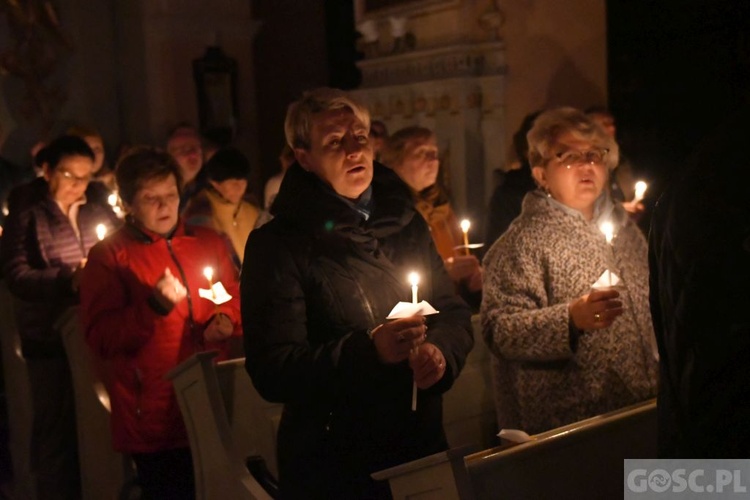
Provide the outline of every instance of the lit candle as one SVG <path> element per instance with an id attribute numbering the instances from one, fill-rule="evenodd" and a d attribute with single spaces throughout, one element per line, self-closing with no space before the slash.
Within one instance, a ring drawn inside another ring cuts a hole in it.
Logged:
<path id="1" fill-rule="evenodd" d="M 600 228 L 601 232 L 605 235 L 606 240 L 608 244 L 611 244 L 613 239 L 614 233 L 614 227 L 612 223 L 608 221 L 601 223 Z"/>
<path id="2" fill-rule="evenodd" d="M 118 205 L 118 195 L 117 191 L 113 191 L 108 197 L 108 204 L 113 207 L 114 207 Z"/>
<path id="3" fill-rule="evenodd" d="M 107 233 L 107 229 L 105 225 L 103 224 L 98 224 L 96 227 L 96 232 L 97 236 L 100 241 L 104 239 Z"/>
<path id="4" fill-rule="evenodd" d="M 216 309 L 218 313 L 218 304 L 216 304 L 216 291 L 213 285 L 213 278 L 214 272 L 212 267 L 208 266 L 204 268 L 203 273 L 207 280 L 208 280 L 209 288 L 211 291 L 213 301 L 215 305 L 215 309 Z"/>
<path id="5" fill-rule="evenodd" d="M 646 182 L 642 181 L 637 181 L 635 184 L 635 195 L 633 200 L 634 204 L 639 202 L 642 201 L 648 186 Z"/>
<path id="6" fill-rule="evenodd" d="M 468 232 L 471 225 L 470 221 L 467 219 L 463 219 L 460 223 L 461 228 L 463 233 L 463 237 L 465 253 L 466 255 L 470 255 L 469 248 Z"/>
<path id="7" fill-rule="evenodd" d="M 412 297 L 412 303 L 417 305 L 418 301 L 418 293 L 419 275 L 415 272 L 411 272 L 408 279 L 411 285 Z"/>

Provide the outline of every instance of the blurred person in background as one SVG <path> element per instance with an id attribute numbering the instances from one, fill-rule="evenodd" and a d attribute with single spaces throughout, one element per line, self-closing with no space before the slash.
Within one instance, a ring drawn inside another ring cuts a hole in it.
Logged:
<path id="1" fill-rule="evenodd" d="M 246 157 L 238 150 L 233 148 L 226 148 L 216 152 L 204 167 L 207 186 L 189 201 L 183 212 L 183 217 L 188 224 L 208 227 L 227 237 L 231 244 L 233 259 L 239 270 L 244 256 L 244 249 L 247 238 L 254 227 L 261 209 L 244 200 L 250 174 L 250 164 Z"/>
<path id="2" fill-rule="evenodd" d="M 436 137 L 432 131 L 423 127 L 414 126 L 399 130 L 388 138 L 382 151 L 383 163 L 393 169 L 409 188 L 416 208 L 428 224 L 436 249 L 443 259 L 447 270 L 462 297 L 477 310 L 481 301 L 482 279 L 482 269 L 477 257 L 469 254 L 468 249 L 459 248 L 463 243 L 463 233 L 443 187 L 438 183 L 439 159 Z"/>
<path id="3" fill-rule="evenodd" d="M 97 226 L 102 223 L 109 232 L 118 224 L 114 214 L 102 206 L 87 202 L 85 193 L 93 174 L 95 154 L 84 140 L 75 136 L 60 136 L 39 151 L 36 160 L 45 173 L 34 189 L 45 190 L 21 203 L 12 204 L 2 242 L 2 258 L 4 274 L 8 287 L 14 298 L 13 306 L 29 377 L 34 415 L 31 454 L 38 498 L 80 499 L 80 490 L 73 388 L 71 375 L 61 335 L 54 325 L 63 313 L 77 303 L 80 278 L 91 247 L 98 241 Z"/>
<path id="4" fill-rule="evenodd" d="M 201 172 L 204 162 L 203 149 L 201 135 L 195 127 L 185 121 L 174 126 L 168 135 L 166 143 L 166 150 L 176 161 L 179 166 L 181 177 L 181 187 L 180 210 L 184 209 L 190 199 L 198 193 L 204 186 Z"/>

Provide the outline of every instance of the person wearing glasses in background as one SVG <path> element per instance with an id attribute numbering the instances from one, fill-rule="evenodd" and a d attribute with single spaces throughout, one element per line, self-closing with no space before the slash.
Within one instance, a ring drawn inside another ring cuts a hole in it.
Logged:
<path id="1" fill-rule="evenodd" d="M 540 114 L 528 134 L 529 160 L 538 189 L 525 195 L 521 214 L 491 248 L 484 259 L 484 285 L 481 312 L 484 339 L 492 351 L 496 409 L 500 428 L 518 428 L 534 434 L 657 396 L 657 358 L 648 300 L 647 241 L 619 204 L 611 202 L 606 187 L 609 170 L 618 163 L 618 144 L 588 117 L 574 108 L 557 108 Z M 607 269 L 622 279 L 615 288 L 591 289 Z M 604 222 L 612 223 L 611 243 L 600 228 Z"/>
<path id="2" fill-rule="evenodd" d="M 46 189 L 44 195 L 13 206 L 9 213 L 2 242 L 2 257 L 4 276 L 14 299 L 13 305 L 29 377 L 34 415 L 31 449 L 31 459 L 38 498 L 80 498 L 76 430 L 72 379 L 61 336 L 54 325 L 64 311 L 78 302 L 79 279 L 90 249 L 98 240 L 96 226 L 103 223 L 109 232 L 118 224 L 115 214 L 100 205 L 87 203 L 85 192 L 93 174 L 94 154 L 83 138 L 61 135 L 38 153 L 35 160 L 43 169 L 43 180 L 39 181 Z"/>

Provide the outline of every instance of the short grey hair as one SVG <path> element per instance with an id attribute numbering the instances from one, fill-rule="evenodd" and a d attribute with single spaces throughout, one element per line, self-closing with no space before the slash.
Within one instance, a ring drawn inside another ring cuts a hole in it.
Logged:
<path id="1" fill-rule="evenodd" d="M 369 134 L 370 124 L 370 114 L 368 109 L 349 94 L 339 89 L 322 87 L 304 93 L 300 99 L 290 104 L 287 110 L 284 127 L 287 144 L 292 148 L 310 149 L 313 118 L 316 114 L 332 110 L 343 109 L 349 109 L 365 126 Z"/>
<path id="2" fill-rule="evenodd" d="M 529 147 L 528 159 L 531 166 L 546 166 L 547 162 L 552 159 L 550 155 L 552 149 L 562 135 L 569 133 L 579 139 L 590 142 L 593 146 L 606 149 L 605 164 L 611 171 L 619 164 L 619 148 L 616 141 L 605 132 L 601 126 L 580 110 L 572 107 L 561 107 L 548 110 L 540 114 L 535 120 L 533 126 L 526 135 Z"/>

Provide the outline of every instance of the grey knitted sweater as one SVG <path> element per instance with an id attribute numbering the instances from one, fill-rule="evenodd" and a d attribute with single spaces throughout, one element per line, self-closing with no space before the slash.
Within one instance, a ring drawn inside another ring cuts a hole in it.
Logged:
<path id="1" fill-rule="evenodd" d="M 496 409 L 500 428 L 519 428 L 533 434 L 620 408 L 655 396 L 657 391 L 657 361 L 648 300 L 647 242 L 619 205 L 610 208 L 616 234 L 611 247 L 594 222 L 587 222 L 579 213 L 564 208 L 537 190 L 526 195 L 521 214 L 491 248 L 484 259 L 484 283 L 481 316 L 484 338 L 492 352 Z M 586 293 L 607 268 L 622 278 L 619 288 L 625 311 L 609 328 L 590 331 L 576 331 L 569 320 L 568 303 Z"/>

